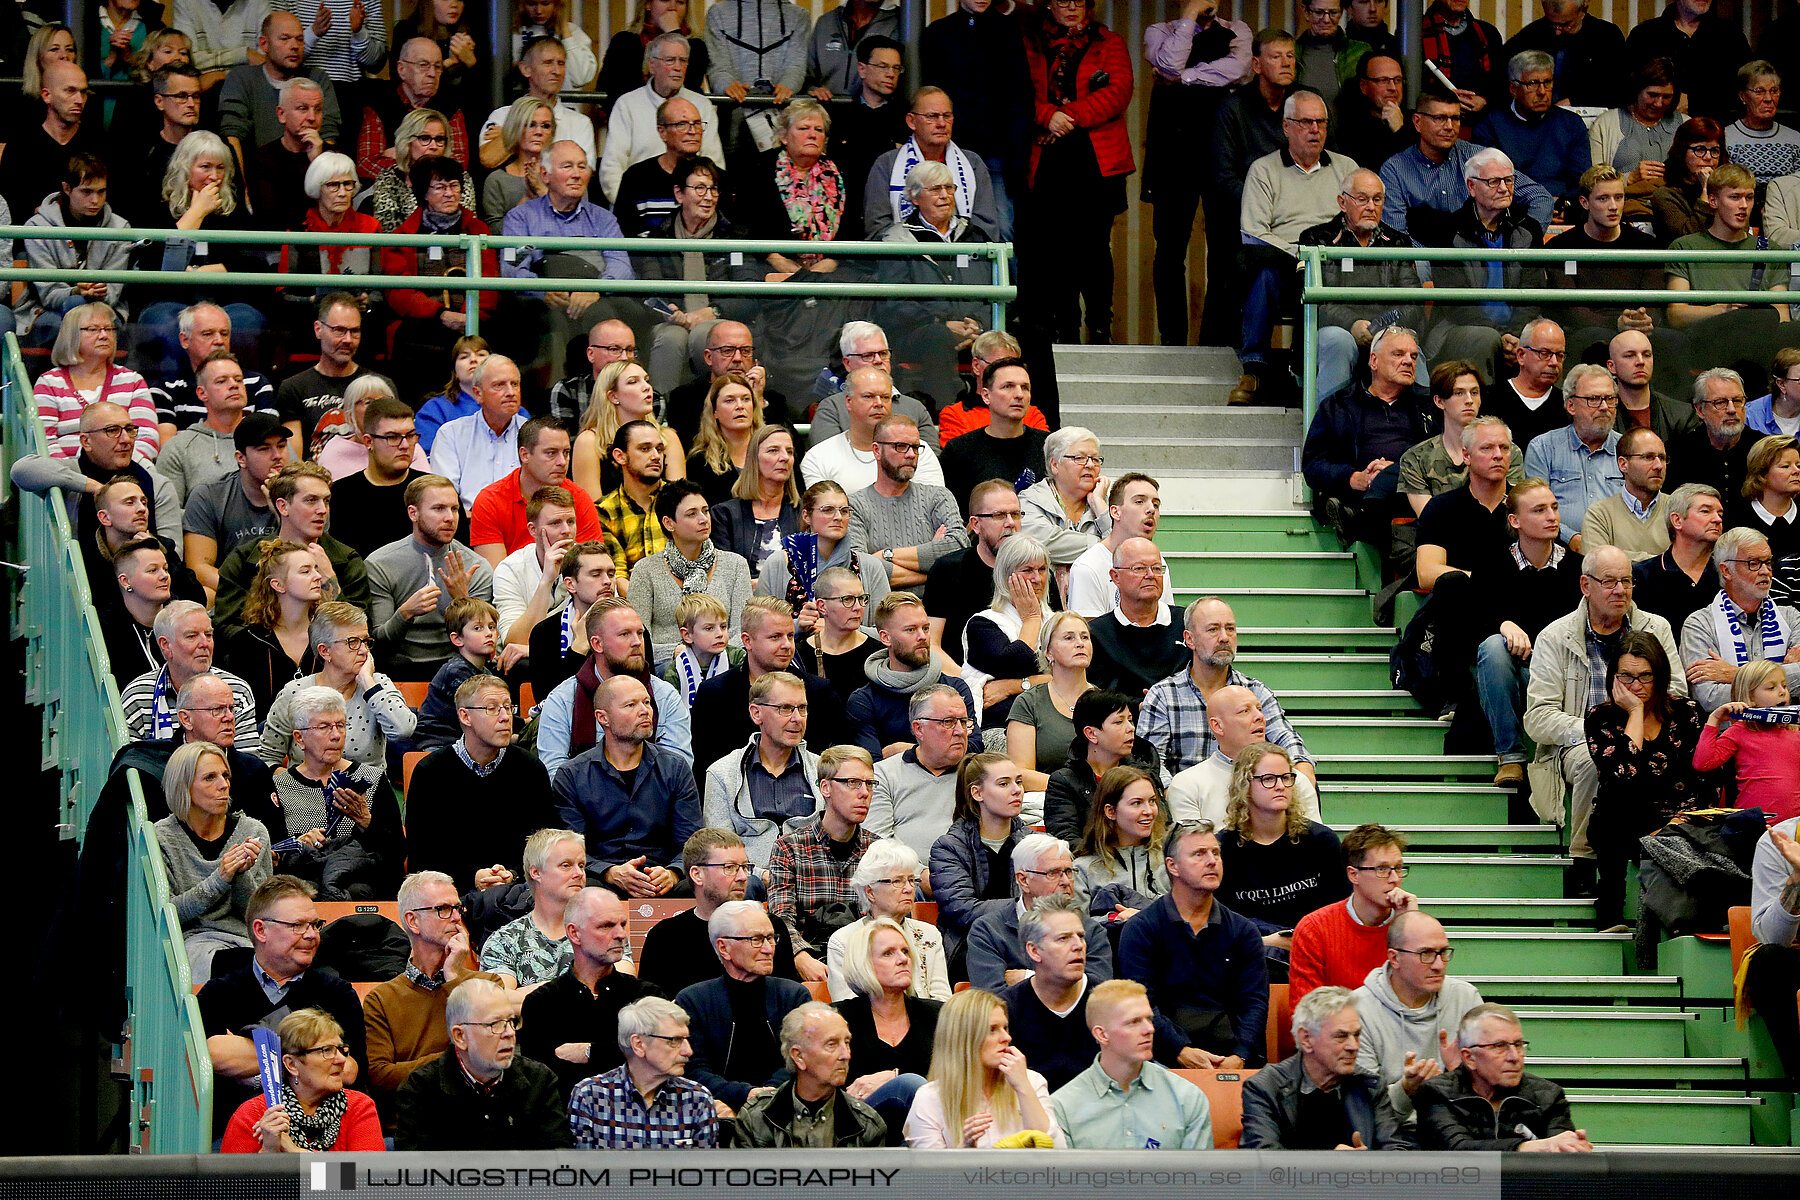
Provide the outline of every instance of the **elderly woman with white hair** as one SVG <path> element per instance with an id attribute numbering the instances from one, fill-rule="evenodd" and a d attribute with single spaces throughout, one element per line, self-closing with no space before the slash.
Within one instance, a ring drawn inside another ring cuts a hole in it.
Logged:
<path id="1" fill-rule="evenodd" d="M 420 205 L 413 186 L 411 170 L 417 160 L 449 154 L 449 122 L 442 112 L 429 108 L 415 108 L 401 121 L 394 134 L 395 164 L 383 169 L 376 177 L 373 190 L 373 213 L 383 232 L 394 232 Z M 470 215 L 474 214 L 478 195 L 466 168 L 462 173 L 459 203 Z"/>
<path id="2" fill-rule="evenodd" d="M 871 923 L 883 918 L 903 929 L 908 938 L 913 971 L 910 993 L 945 1001 L 952 991 L 942 937 L 936 926 L 912 918 L 922 866 L 916 851 L 897 839 L 884 839 L 873 842 L 860 860 L 849 882 L 864 916 L 833 933 L 826 946 L 827 984 L 833 1001 L 846 999 L 860 992 L 847 973 L 852 951 Z"/>
<path id="3" fill-rule="evenodd" d="M 384 766 L 388 738 L 411 738 L 417 719 L 390 678 L 374 669 L 368 623 L 363 611 L 341 600 L 318 603 L 309 621 L 308 636 L 321 667 L 316 673 L 297 677 L 283 687 L 273 700 L 265 717 L 258 755 L 273 768 L 293 754 L 291 740 L 304 724 L 293 709 L 299 691 L 323 685 L 341 697 L 347 714 L 339 748 L 350 762 Z"/>
<path id="4" fill-rule="evenodd" d="M 299 231 L 343 235 L 375 234 L 382 230 L 373 216 L 356 211 L 352 205 L 360 186 L 354 160 L 346 154 L 326 150 L 311 161 L 303 177 L 303 192 L 312 203 L 300 220 Z M 314 246 L 284 244 L 281 248 L 279 270 L 303 274 L 362 275 L 372 274 L 373 258 L 371 247 L 339 244 Z M 312 292 L 304 296 L 308 315 L 312 315 Z"/>
<path id="5" fill-rule="evenodd" d="M 293 755 L 289 765 L 275 772 L 275 795 L 300 846 L 283 859 L 283 870 L 317 885 L 320 900 L 383 899 L 395 895 L 404 861 L 404 837 L 394 792 L 379 761 L 359 764 L 344 757 L 348 713 L 344 698 L 334 687 L 299 682 L 277 701 L 292 724 Z"/>
<path id="6" fill-rule="evenodd" d="M 969 346 L 986 327 L 989 308 L 977 300 L 914 296 L 882 303 L 879 308 L 880 324 L 895 335 L 897 360 L 938 368 L 919 379 L 917 367 L 906 385 L 909 391 L 937 398 L 941 406 L 954 401 L 961 385 L 955 370 L 956 353 Z M 944 162 L 924 161 L 910 168 L 903 183 L 910 210 L 903 221 L 889 227 L 881 240 L 896 243 L 938 246 L 988 242 L 985 230 L 957 212 L 956 181 Z M 992 283 L 992 261 L 971 255 L 923 255 L 877 260 L 877 277 L 884 283 L 942 286 Z"/>
<path id="7" fill-rule="evenodd" d="M 1039 671 L 1038 642 L 1044 619 L 1055 614 L 1049 603 L 1050 561 L 1044 544 L 1023 533 L 1004 540 L 995 554 L 991 606 L 972 615 L 964 629 L 963 678 L 972 691 L 980 689 L 982 729 L 995 731 L 1002 746 L 1012 701 L 1032 685 L 1050 681 L 1052 675 Z"/>
<path id="8" fill-rule="evenodd" d="M 336 421 L 328 427 L 323 420 L 315 431 L 315 443 L 323 435 L 326 439 L 312 458 L 329 472 L 334 483 L 364 470 L 369 463 L 369 446 L 361 440 L 365 430 L 365 412 L 371 400 L 378 398 L 399 402 L 392 382 L 380 374 L 370 373 L 355 377 L 344 391 Z M 415 441 L 410 467 L 422 473 L 432 473 L 431 464 L 423 448 Z"/>
<path id="9" fill-rule="evenodd" d="M 887 1120 L 895 1145 L 913 1099 L 929 1074 L 939 1010 L 951 993 L 946 976 L 942 997 L 929 998 L 917 990 L 917 947 L 900 919 L 872 915 L 843 930 L 841 979 L 848 993 L 833 1000 L 851 1030 L 851 1056 L 845 1090 L 868 1103 Z"/>
<path id="10" fill-rule="evenodd" d="M 271 839 L 266 827 L 258 820 L 232 810 L 232 776 L 227 752 L 210 742 L 196 741 L 178 747 L 165 766 L 162 782 L 169 813 L 154 825 L 194 985 L 204 984 L 210 977 L 213 957 L 220 949 L 252 947 L 245 915 L 251 894 L 272 875 Z"/>
<path id="11" fill-rule="evenodd" d="M 1096 433 L 1082 426 L 1065 426 L 1051 433 L 1045 441 L 1045 477 L 1018 494 L 1022 512 L 1021 531 L 1041 542 L 1052 563 L 1066 576 L 1066 567 L 1110 533 L 1112 525 L 1106 501 L 1111 481 L 1102 474 L 1103 458 Z"/>

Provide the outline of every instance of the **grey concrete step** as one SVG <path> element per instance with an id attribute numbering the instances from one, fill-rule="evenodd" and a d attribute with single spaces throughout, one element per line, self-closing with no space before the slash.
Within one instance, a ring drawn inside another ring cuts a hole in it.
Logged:
<path id="1" fill-rule="evenodd" d="M 1065 403 L 1103 403 L 1131 406 L 1163 405 L 1222 407 L 1227 405 L 1230 391 L 1239 376 L 1191 376 L 1176 374 L 1126 374 L 1072 373 L 1058 370 L 1058 383 Z"/>
<path id="2" fill-rule="evenodd" d="M 1137 373 L 1222 376 L 1229 374 L 1234 382 L 1239 372 L 1238 357 L 1232 349 L 1220 347 L 1100 346 L 1059 345 L 1054 348 L 1059 379 L 1068 373 Z"/>
<path id="3" fill-rule="evenodd" d="M 1137 405 L 1110 402 L 1096 403 L 1099 397 L 1084 397 L 1076 402 L 1062 404 L 1063 423 L 1087 426 L 1105 438 L 1110 433 L 1128 436 L 1167 435 L 1239 439 L 1248 437 L 1282 441 L 1297 446 L 1301 440 L 1301 414 L 1296 410 L 1243 406 L 1235 407 L 1177 404 Z"/>
<path id="4" fill-rule="evenodd" d="M 1135 469 L 1149 472 L 1226 470 L 1237 471 L 1298 471 L 1299 447 L 1295 437 L 1183 437 L 1107 436 L 1096 427 L 1096 433 L 1101 433 L 1109 474 Z"/>

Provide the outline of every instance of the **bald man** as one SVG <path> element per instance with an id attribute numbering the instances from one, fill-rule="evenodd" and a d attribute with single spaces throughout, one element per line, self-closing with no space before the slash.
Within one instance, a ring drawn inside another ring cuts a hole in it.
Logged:
<path id="1" fill-rule="evenodd" d="M 1357 363 L 1365 354 L 1375 331 L 1392 324 L 1418 329 L 1423 307 L 1414 303 L 1383 310 L 1337 303 L 1320 307 L 1317 383 L 1319 396 L 1327 396 L 1351 383 Z M 1380 220 L 1386 193 L 1381 177 L 1373 170 L 1358 168 L 1344 179 L 1336 197 L 1338 215 L 1300 233 L 1299 246 L 1405 247 L 1413 244 L 1409 236 Z M 1354 276 L 1347 273 L 1345 260 L 1324 260 L 1322 270 L 1330 286 L 1370 286 L 1416 288 L 1420 286 L 1415 262 L 1409 260 L 1357 261 Z"/>

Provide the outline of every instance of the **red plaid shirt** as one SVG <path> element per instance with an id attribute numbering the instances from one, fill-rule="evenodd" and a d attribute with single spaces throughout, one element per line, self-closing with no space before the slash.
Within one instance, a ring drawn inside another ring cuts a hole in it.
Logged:
<path id="1" fill-rule="evenodd" d="M 770 854 L 768 888 L 770 912 L 787 925 L 796 952 L 823 950 L 808 943 L 801 934 L 800 912 L 811 912 L 832 901 L 857 902 L 850 880 L 863 854 L 875 839 L 865 828 L 858 827 L 853 853 L 841 863 L 831 852 L 820 818 L 813 817 L 803 826 L 779 836 Z"/>

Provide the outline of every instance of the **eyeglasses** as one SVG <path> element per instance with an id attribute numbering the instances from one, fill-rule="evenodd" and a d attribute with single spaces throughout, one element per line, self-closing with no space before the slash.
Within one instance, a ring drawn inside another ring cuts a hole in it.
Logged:
<path id="1" fill-rule="evenodd" d="M 1748 559 L 1740 558 L 1727 561 L 1735 564 L 1748 573 L 1760 573 L 1773 570 L 1774 560 L 1770 558 L 1764 558 Z"/>
<path id="2" fill-rule="evenodd" d="M 283 920 L 264 916 L 259 919 L 265 922 L 283 926 L 297 931 L 303 934 L 308 931 L 316 934 L 321 933 L 326 924 L 324 920 L 316 918 L 312 920 L 299 922 Z"/>
<path id="3" fill-rule="evenodd" d="M 766 934 L 744 935 L 721 935 L 723 940 L 746 942 L 750 943 L 755 947 L 772 947 L 777 944 L 778 938 L 773 932 Z"/>
<path id="4" fill-rule="evenodd" d="M 818 505 L 811 510 L 812 516 L 829 518 L 848 517 L 851 510 L 846 506 L 836 506 Z"/>
<path id="5" fill-rule="evenodd" d="M 689 183 L 682 186 L 685 191 L 691 192 L 699 196 L 717 196 L 721 193 L 717 186 L 707 183 Z"/>
<path id="6" fill-rule="evenodd" d="M 1700 402 L 1700 407 L 1719 409 L 1738 407 L 1744 407 L 1747 403 L 1746 397 L 1741 395 L 1714 398 L 1706 400 Z"/>
<path id="7" fill-rule="evenodd" d="M 447 181 L 439 180 L 431 183 L 427 189 L 428 194 L 441 196 L 460 195 L 461 191 L 461 182 L 453 180 Z"/>
<path id="8" fill-rule="evenodd" d="M 410 60 L 400 59 L 399 64 L 429 73 L 441 73 L 444 69 L 442 62 L 432 62 L 417 60 Z"/>
<path id="9" fill-rule="evenodd" d="M 471 705 L 467 706 L 459 706 L 459 711 L 475 713 L 482 713 L 494 718 L 512 711 L 510 705 L 492 705 L 476 706 Z"/>
<path id="10" fill-rule="evenodd" d="M 790 718 L 796 715 L 805 716 L 809 710 L 809 704 L 773 704 L 761 703 L 756 706 L 774 712 L 784 719 Z"/>
<path id="11" fill-rule="evenodd" d="M 1706 158 L 1719 158 L 1722 154 L 1722 147 L 1715 145 L 1694 145 L 1687 148 L 1687 153 Z"/>
<path id="12" fill-rule="evenodd" d="M 748 876 L 753 868 L 747 863 L 715 862 L 704 862 L 696 865 L 700 867 L 721 870 L 732 876 Z"/>
<path id="13" fill-rule="evenodd" d="M 704 130 L 704 122 L 700 120 L 692 120 L 688 121 L 659 122 L 658 127 L 664 129 L 670 129 L 682 132 L 699 132 Z"/>
<path id="14" fill-rule="evenodd" d="M 1049 878 L 1058 881 L 1070 881 L 1075 877 L 1075 870 L 1072 866 L 1045 870 L 1023 869 L 1025 873 Z"/>
<path id="15" fill-rule="evenodd" d="M 860 352 L 846 353 L 844 357 L 878 362 L 891 360 L 891 349 L 883 349 L 867 352 Z"/>
<path id="16" fill-rule="evenodd" d="M 878 440 L 875 444 L 886 447 L 902 455 L 909 454 L 917 455 L 923 449 L 920 442 L 905 442 L 883 441 Z"/>
<path id="17" fill-rule="evenodd" d="M 315 1055 L 324 1055 L 328 1057 L 350 1057 L 350 1048 L 342 1044 L 329 1044 L 296 1051 L 294 1053 L 296 1057 L 304 1058 Z"/>
<path id="18" fill-rule="evenodd" d="M 1273 788 L 1278 784 L 1288 787 L 1292 787 L 1296 781 L 1298 775 L 1292 771 L 1282 773 L 1273 773 L 1253 775 L 1249 777 L 1264 788 Z"/>
<path id="19" fill-rule="evenodd" d="M 1530 1041 L 1525 1039 L 1508 1041 L 1470 1044 L 1466 1049 L 1484 1049 L 1493 1050 L 1503 1053 L 1516 1050 L 1521 1053 L 1528 1051 Z"/>
<path id="20" fill-rule="evenodd" d="M 1619 590 L 1629 590 L 1633 584 L 1633 580 L 1630 576 L 1618 577 L 1587 575 L 1585 577 L 1594 581 L 1598 588 L 1606 591 Z"/>
<path id="21" fill-rule="evenodd" d="M 1403 81 L 1403 75 L 1393 75 L 1395 76 L 1368 77 L 1364 82 L 1383 85 L 1396 84 L 1401 84 Z"/>
<path id="22" fill-rule="evenodd" d="M 1292 123 L 1305 128 L 1323 128 L 1329 123 L 1327 118 L 1310 118 L 1290 117 L 1285 119 L 1288 123 Z"/>
<path id="23" fill-rule="evenodd" d="M 308 731 L 325 733 L 337 733 L 342 734 L 347 732 L 347 722 L 329 722 L 313 724 L 303 727 Z"/>
<path id="24" fill-rule="evenodd" d="M 1515 83 L 1521 88 L 1530 91 L 1547 91 L 1553 89 L 1553 80 L 1520 80 Z"/>
<path id="25" fill-rule="evenodd" d="M 1452 958 L 1455 952 L 1454 948 L 1428 948 L 1416 950 L 1404 949 L 1395 949 L 1397 953 L 1416 955 L 1422 964 L 1428 965 L 1440 961 L 1447 964 Z"/>
<path id="26" fill-rule="evenodd" d="M 226 713 L 235 711 L 234 705 L 229 704 L 205 707 L 191 707 L 178 709 L 179 712 L 187 712 L 191 714 L 204 714 L 217 718 Z"/>
<path id="27" fill-rule="evenodd" d="M 414 135 L 413 140 L 418 143 L 430 145 L 447 145 L 448 141 L 447 135 L 433 135 L 421 133 Z M 446 181 L 439 181 L 432 186 L 441 186 Z M 453 186 L 460 187 L 460 182 L 456 182 Z"/>
<path id="28" fill-rule="evenodd" d="M 879 879 L 874 882 L 900 890 L 912 890 L 916 888 L 921 880 L 915 874 Z"/>
<path id="29" fill-rule="evenodd" d="M 465 906 L 458 902 L 419 907 L 407 910 L 409 912 L 429 912 L 441 920 L 449 920 L 455 917 L 461 917 L 465 911 Z"/>
<path id="30" fill-rule="evenodd" d="M 1615 406 L 1618 398 L 1613 392 L 1608 394 L 1587 396 L 1581 395 L 1571 396 L 1572 400 L 1584 407 L 1595 410 L 1601 410 Z"/>
<path id="31" fill-rule="evenodd" d="M 342 644 L 352 651 L 363 650 L 371 648 L 373 643 L 371 638 L 367 636 L 353 636 L 334 640 L 331 644 Z"/>
<path id="32" fill-rule="evenodd" d="M 673 1045 L 691 1042 L 691 1038 L 689 1034 L 673 1035 L 647 1034 L 642 1036 L 644 1036 L 669 1043 Z"/>
<path id="33" fill-rule="evenodd" d="M 1513 187 L 1515 182 L 1515 176 L 1510 175 L 1496 177 L 1484 178 L 1477 177 L 1473 182 L 1480 183 L 1496 190 L 1501 190 Z"/>
<path id="34" fill-rule="evenodd" d="M 1435 114 L 1416 111 L 1414 115 L 1417 120 L 1436 125 L 1447 125 L 1460 121 L 1460 113 Z"/>
<path id="35" fill-rule="evenodd" d="M 1062 456 L 1063 460 L 1075 463 L 1082 466 L 1102 466 L 1105 461 L 1104 457 L 1096 454 L 1066 454 Z"/>
<path id="36" fill-rule="evenodd" d="M 1617 679 L 1628 684 L 1649 684 L 1654 682 L 1654 674 L 1649 672 L 1640 673 L 1619 671 L 1614 675 Z"/>
<path id="37" fill-rule="evenodd" d="M 873 777 L 825 777 L 821 779 L 821 783 L 832 782 L 855 791 L 872 791 L 874 781 Z"/>
<path id="38" fill-rule="evenodd" d="M 1373 873 L 1388 878 L 1403 878 L 1409 873 L 1409 867 L 1402 865 L 1380 865 L 1358 866 L 1353 865 L 1348 868 L 1353 871 Z"/>
<path id="39" fill-rule="evenodd" d="M 947 717 L 937 718 L 920 716 L 914 719 L 919 721 L 943 726 L 947 731 L 957 728 L 965 730 L 972 730 L 976 725 L 976 720 L 966 717 Z"/>
<path id="40" fill-rule="evenodd" d="M 380 441 L 394 448 L 415 443 L 420 440 L 419 434 L 415 431 L 400 433 L 376 434 L 370 435 L 373 440 Z"/>
<path id="41" fill-rule="evenodd" d="M 79 332 L 86 334 L 92 334 L 113 333 L 115 329 L 109 324 L 102 324 L 100 325 L 83 325 L 79 326 Z"/>
<path id="42" fill-rule="evenodd" d="M 836 603 L 846 610 L 866 607 L 870 599 L 868 594 L 857 594 L 837 597 L 819 597 L 821 604 Z"/>
<path id="43" fill-rule="evenodd" d="M 1022 509 L 996 511 L 972 513 L 971 516 L 977 519 L 1006 520 L 1022 520 Z"/>
<path id="44" fill-rule="evenodd" d="M 750 357 L 754 352 L 753 345 L 725 345 L 727 346 L 708 347 L 705 352 L 727 358 Z"/>
<path id="45" fill-rule="evenodd" d="M 202 93 L 182 91 L 184 92 L 166 92 L 160 94 L 160 98 L 171 101 L 180 102 L 194 102 L 200 100 Z"/>
<path id="46" fill-rule="evenodd" d="M 1160 577 L 1167 573 L 1167 568 L 1165 564 L 1152 564 L 1114 568 L 1121 573 L 1140 578 Z"/>
<path id="47" fill-rule="evenodd" d="M 487 1022 L 463 1022 L 457 1023 L 464 1027 L 474 1027 L 486 1029 L 491 1035 L 498 1035 L 511 1031 L 516 1031 L 522 1028 L 522 1021 L 519 1017 L 508 1016 Z"/>
<path id="48" fill-rule="evenodd" d="M 1385 195 L 1369 195 L 1356 192 L 1346 192 L 1340 194 L 1345 198 L 1358 205 L 1365 206 L 1376 206 L 1384 204 Z"/>
<path id="49" fill-rule="evenodd" d="M 626 358 L 635 358 L 636 352 L 636 345 L 599 344 L 590 343 L 588 349 L 593 350 L 600 350 Z"/>
<path id="50" fill-rule="evenodd" d="M 342 337 L 354 335 L 359 335 L 362 331 L 361 326 L 342 326 L 320 321 L 321 327 L 327 331 Z"/>
<path id="51" fill-rule="evenodd" d="M 1745 88 L 1745 93 L 1750 96 L 1761 99 L 1770 99 L 1779 98 L 1782 90 L 1778 87 Z"/>
<path id="52" fill-rule="evenodd" d="M 1541 349 L 1533 346 L 1522 345 L 1518 348 L 1522 353 L 1527 352 L 1547 360 L 1558 361 L 1563 360 L 1566 356 L 1566 350 Z"/>
<path id="53" fill-rule="evenodd" d="M 131 424 L 111 424 L 88 431 L 92 433 L 96 433 L 104 437 L 117 439 L 127 433 L 136 433 L 136 427 Z"/>

